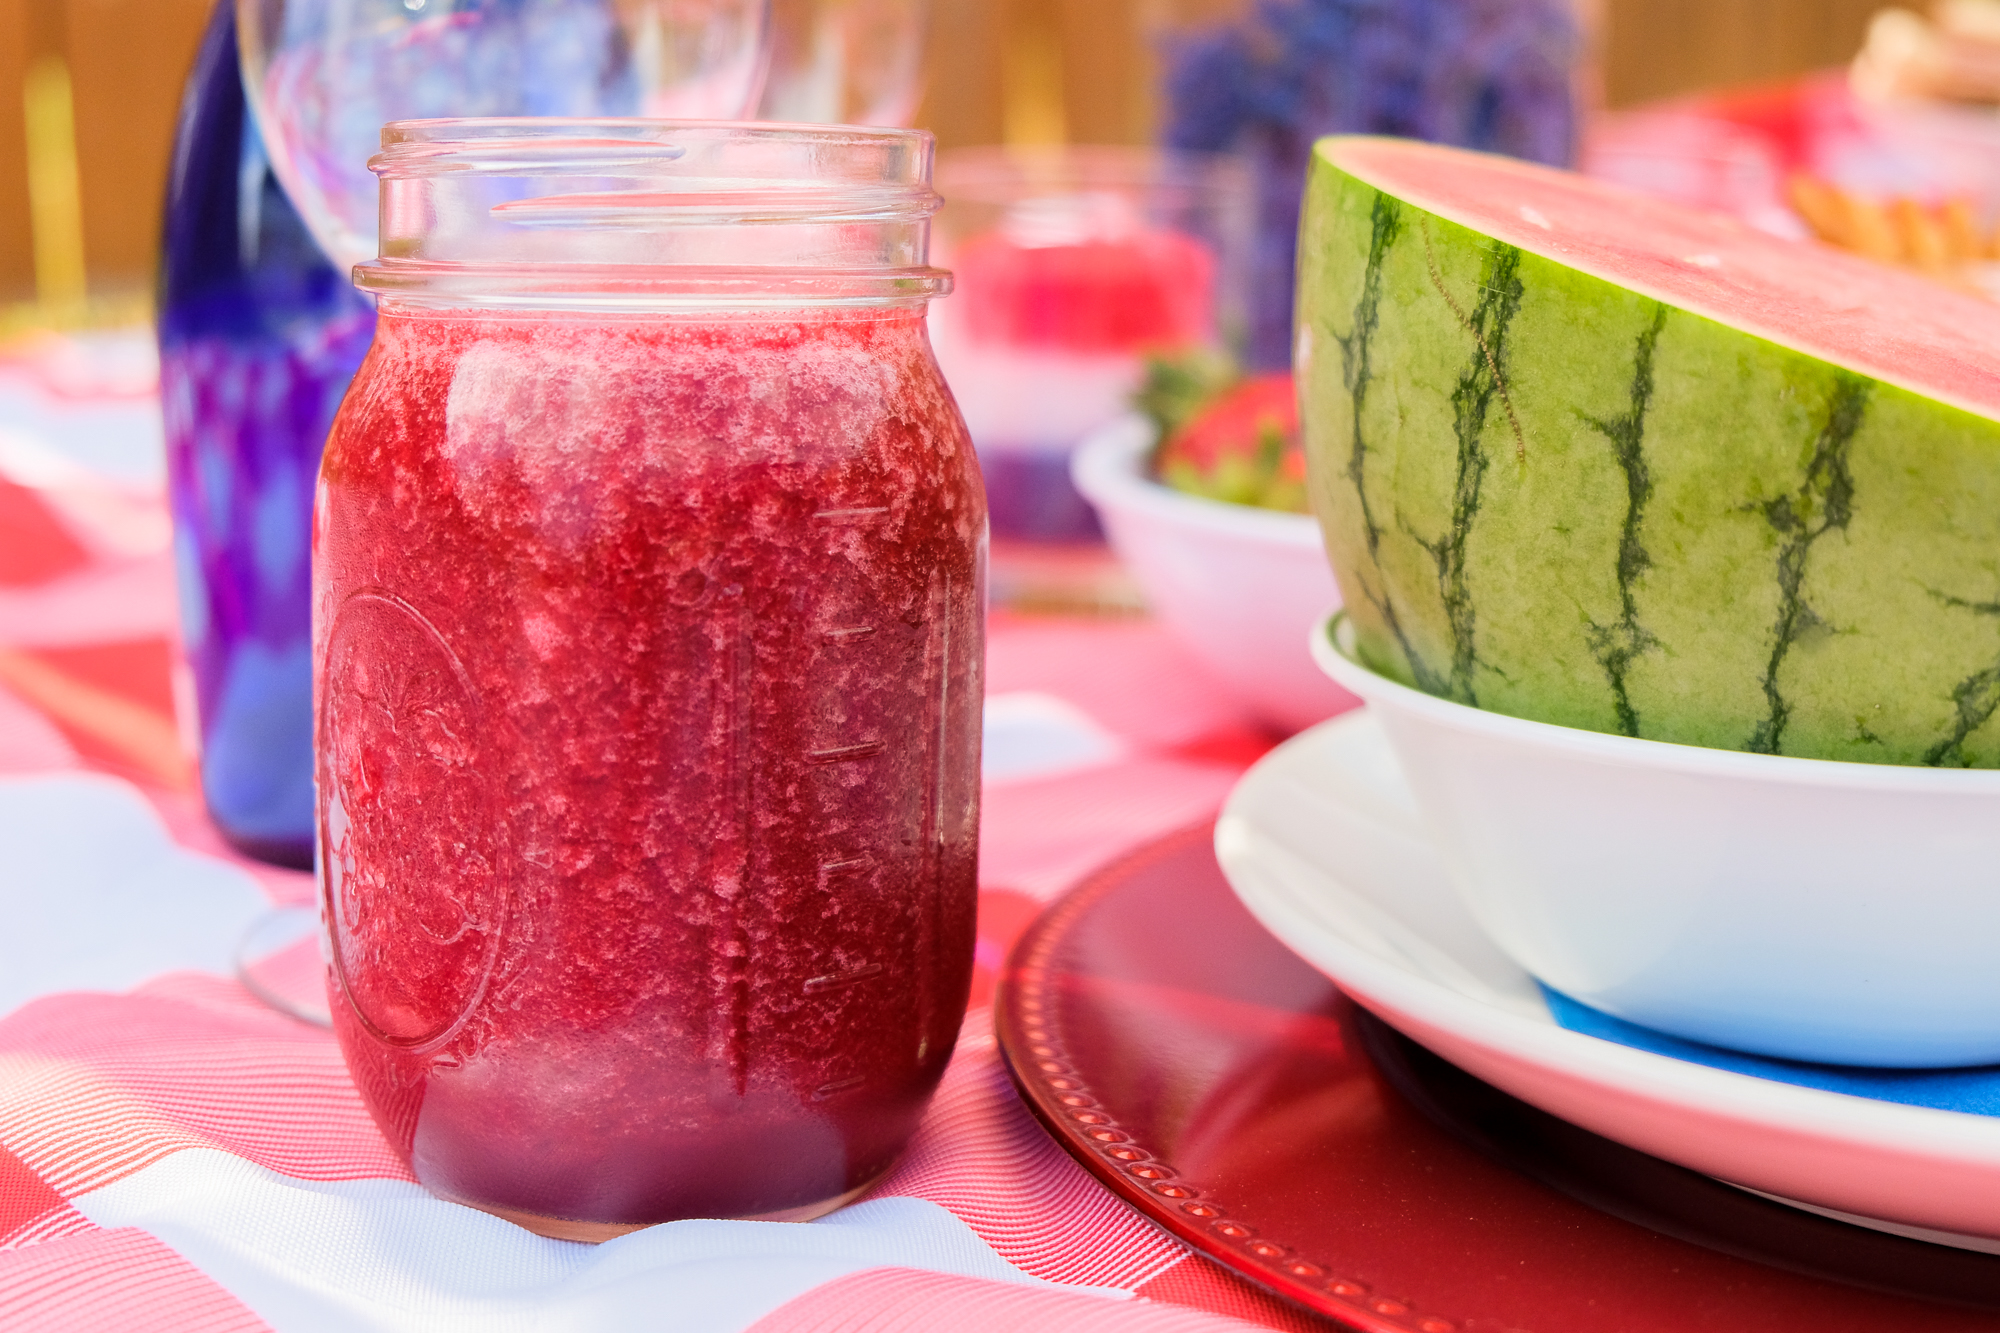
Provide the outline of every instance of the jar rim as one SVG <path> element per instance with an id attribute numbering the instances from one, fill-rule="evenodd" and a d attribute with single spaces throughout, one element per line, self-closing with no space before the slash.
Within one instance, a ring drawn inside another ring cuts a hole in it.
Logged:
<path id="1" fill-rule="evenodd" d="M 388 300 L 450 304 L 501 302 L 535 308 L 661 309 L 918 303 L 948 291 L 948 275 L 928 266 L 929 221 L 943 203 L 931 186 L 935 139 L 927 131 L 781 123 L 650 119 L 497 117 L 393 121 L 382 130 L 383 151 L 368 164 L 380 179 L 379 257 L 356 268 L 356 285 Z"/>

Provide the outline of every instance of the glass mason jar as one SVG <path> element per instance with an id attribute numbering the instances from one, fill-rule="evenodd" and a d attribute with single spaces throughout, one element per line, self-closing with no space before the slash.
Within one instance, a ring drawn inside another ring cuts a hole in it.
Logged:
<path id="1" fill-rule="evenodd" d="M 927 263 L 932 139 L 922 132 L 690 122 L 493 120 L 398 122 L 383 131 L 380 258 L 355 272 L 380 303 L 376 339 L 335 422 L 324 457 L 313 524 L 320 863 L 333 1022 L 350 1069 L 388 1138 L 432 1191 L 565 1238 L 593 1239 L 677 1217 L 811 1217 L 849 1199 L 886 1171 L 911 1134 L 951 1052 L 968 994 L 974 921 L 986 514 L 972 447 L 927 343 L 924 307 L 949 281 Z"/>

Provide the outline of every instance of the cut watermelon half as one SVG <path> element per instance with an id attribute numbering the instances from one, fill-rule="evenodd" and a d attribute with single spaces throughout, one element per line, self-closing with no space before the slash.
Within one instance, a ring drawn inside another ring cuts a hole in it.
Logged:
<path id="1" fill-rule="evenodd" d="M 1330 138 L 1317 147 L 1302 234 L 1298 363 L 1312 494 L 1365 660 L 1377 670 L 1446 698 L 1560 724 L 1714 747 L 1871 762 L 1996 766 L 2000 759 L 2000 308 L 1927 279 L 1811 243 L 1796 243 L 1569 173 L 1447 148 L 1386 139 Z"/>

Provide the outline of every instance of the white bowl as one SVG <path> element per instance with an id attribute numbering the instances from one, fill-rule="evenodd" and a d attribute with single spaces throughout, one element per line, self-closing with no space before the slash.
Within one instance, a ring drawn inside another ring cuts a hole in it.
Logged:
<path id="1" fill-rule="evenodd" d="M 1301 646 L 1301 637 L 1341 603 L 1315 519 L 1183 494 L 1148 477 L 1144 465 L 1156 432 L 1146 419 L 1130 415 L 1100 430 L 1081 443 L 1072 461 L 1072 480 L 1096 509 L 1112 547 L 1131 572 L 1152 610 L 1184 646 L 1264 722 L 1288 732 L 1299 731 L 1353 704 L 1353 697 L 1324 677 Z"/>
<path id="2" fill-rule="evenodd" d="M 1456 888 L 1477 921 L 1507 955 L 1550 987 L 1615 1016 L 1685 1038 L 1773 1056 L 1854 1065 L 1938 1067 L 2000 1062 L 2000 771 L 1941 770 L 1757 755 L 1620 737 L 1513 718 L 1426 695 L 1378 675 L 1352 660 L 1351 632 L 1338 614 L 1311 635 L 1311 653 L 1330 677 L 1367 701 L 1379 716 Z"/>

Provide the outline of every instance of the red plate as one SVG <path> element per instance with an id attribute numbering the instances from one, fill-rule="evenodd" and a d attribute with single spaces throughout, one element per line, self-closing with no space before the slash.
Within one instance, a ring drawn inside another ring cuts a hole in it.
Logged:
<path id="1" fill-rule="evenodd" d="M 2000 1257 L 1894 1237 L 1782 1206 L 1605 1140 L 1532 1108 L 1458 1070 L 1379 1023 L 1266 933 L 1240 908 L 1215 863 L 1208 827 L 1172 835 L 1098 874 L 1054 905 L 1016 945 L 995 1014 L 1002 1046 L 1025 1100 L 1067 1150 L 1130 1204 L 1227 1267 L 1351 1328 L 1439 1333 L 1679 1333 L 1704 1327 L 1837 1331 L 2000 1329 Z"/>

